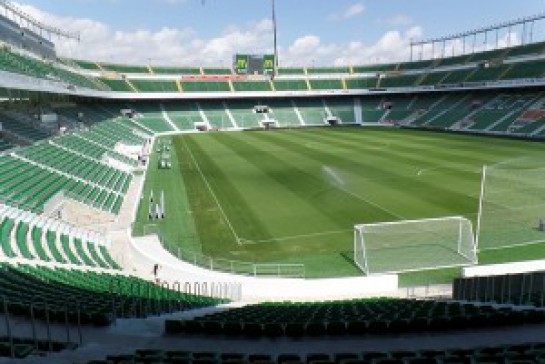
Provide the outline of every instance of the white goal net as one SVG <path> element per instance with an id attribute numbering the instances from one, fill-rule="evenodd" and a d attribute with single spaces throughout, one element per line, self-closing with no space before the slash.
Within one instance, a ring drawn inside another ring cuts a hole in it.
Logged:
<path id="1" fill-rule="evenodd" d="M 357 266 L 366 274 L 394 273 L 450 267 L 471 265 L 477 263 L 476 249 L 471 221 L 463 217 L 444 217 L 440 218 L 356 225 L 354 229 L 354 260 Z"/>
<path id="2" fill-rule="evenodd" d="M 478 228 L 478 250 L 482 251 L 534 244 L 545 242 L 545 161 L 527 158 L 491 167 L 485 167 L 483 174 L 483 181 Z"/>

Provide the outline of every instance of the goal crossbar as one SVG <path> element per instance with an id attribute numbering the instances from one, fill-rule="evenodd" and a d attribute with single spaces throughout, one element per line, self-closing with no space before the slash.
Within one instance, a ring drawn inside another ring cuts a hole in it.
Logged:
<path id="1" fill-rule="evenodd" d="M 374 223 L 364 224 L 359 224 L 355 225 L 355 228 L 362 227 L 371 227 L 378 226 L 393 225 L 397 225 L 415 223 L 420 223 L 424 221 L 431 222 L 437 221 L 454 220 L 459 220 L 464 219 L 465 221 L 465 218 L 461 216 L 447 216 L 449 217 L 431 218 L 421 219 L 405 220 L 385 222 Z"/>

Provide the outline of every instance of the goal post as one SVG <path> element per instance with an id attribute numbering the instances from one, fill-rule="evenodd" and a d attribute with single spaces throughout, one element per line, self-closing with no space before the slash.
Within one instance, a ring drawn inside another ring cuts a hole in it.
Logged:
<path id="1" fill-rule="evenodd" d="M 397 273 L 477 264 L 477 255 L 473 229 L 471 221 L 463 217 L 449 217 L 366 224 L 354 225 L 354 263 L 366 274 Z"/>
<path id="2" fill-rule="evenodd" d="M 493 250 L 535 244 L 545 243 L 545 232 L 543 226 L 545 222 L 545 161 L 537 157 L 516 158 L 483 168 L 483 175 L 478 216 L 477 245 L 479 251 Z"/>

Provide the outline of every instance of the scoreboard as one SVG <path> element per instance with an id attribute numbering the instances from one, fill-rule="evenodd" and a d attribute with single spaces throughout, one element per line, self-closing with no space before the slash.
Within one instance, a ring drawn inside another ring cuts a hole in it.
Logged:
<path id="1" fill-rule="evenodd" d="M 267 55 L 253 55 L 237 54 L 234 58 L 234 68 L 237 74 L 242 75 L 274 75 L 275 69 L 275 56 L 271 54 Z"/>

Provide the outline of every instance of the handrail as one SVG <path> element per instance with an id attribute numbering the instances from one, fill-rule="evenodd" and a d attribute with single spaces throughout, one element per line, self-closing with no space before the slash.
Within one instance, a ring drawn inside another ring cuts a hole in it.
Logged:
<path id="1" fill-rule="evenodd" d="M 10 347 L 10 357 L 13 358 L 15 357 L 13 338 L 12 334 L 11 329 L 9 314 L 9 310 L 7 298 L 4 296 L 2 297 L 3 303 L 3 308 L 5 319 L 7 334 Z"/>
<path id="2" fill-rule="evenodd" d="M 37 346 L 36 321 L 35 314 L 34 310 L 36 306 L 43 306 L 45 315 L 45 320 L 46 332 L 48 347 L 48 351 L 53 351 L 51 335 L 50 320 L 49 309 L 47 300 L 39 296 L 33 296 L 32 300 L 30 304 L 31 316 L 31 321 L 33 336 L 35 343 L 36 348 Z"/>
<path id="3" fill-rule="evenodd" d="M 270 276 L 286 278 L 305 278 L 305 264 L 299 264 L 265 263 L 246 262 L 221 258 L 215 258 L 189 250 L 183 251 L 179 244 L 173 244 L 166 240 L 159 230 L 157 225 L 153 224 L 148 224 L 144 226 L 144 235 L 157 235 L 163 248 L 179 259 L 185 262 L 204 268 L 215 271 L 248 276 Z"/>

